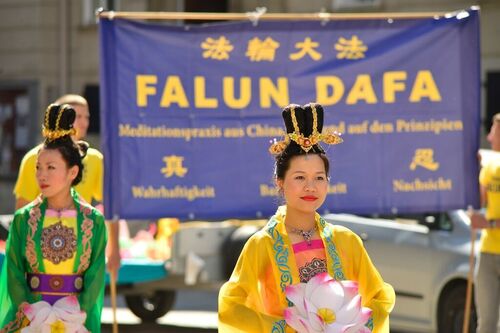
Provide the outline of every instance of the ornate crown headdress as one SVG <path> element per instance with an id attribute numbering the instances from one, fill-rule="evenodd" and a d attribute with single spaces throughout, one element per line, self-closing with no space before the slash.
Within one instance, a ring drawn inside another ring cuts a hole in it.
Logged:
<path id="1" fill-rule="evenodd" d="M 282 114 L 285 124 L 287 132 L 283 140 L 274 142 L 269 148 L 270 154 L 277 155 L 283 152 L 292 141 L 296 144 L 306 153 L 312 149 L 315 152 L 324 152 L 322 148 L 319 144 L 321 142 L 332 145 L 339 144 L 343 141 L 339 133 L 322 133 L 324 112 L 322 106 L 315 103 L 310 103 L 303 106 L 293 104 L 289 105 L 283 109 Z"/>
<path id="2" fill-rule="evenodd" d="M 76 135 L 76 130 L 72 124 L 74 120 L 72 121 L 70 126 L 66 129 L 61 128 L 61 118 L 64 112 L 68 110 L 72 110 L 72 115 L 74 119 L 75 113 L 71 106 L 67 104 L 60 105 L 54 104 L 50 104 L 47 108 L 45 113 L 44 124 L 42 127 L 42 134 L 47 140 L 52 141 L 67 135 L 71 136 Z M 53 126 L 50 126 L 50 120 L 53 109 L 57 110 L 58 107 L 57 117 Z"/>

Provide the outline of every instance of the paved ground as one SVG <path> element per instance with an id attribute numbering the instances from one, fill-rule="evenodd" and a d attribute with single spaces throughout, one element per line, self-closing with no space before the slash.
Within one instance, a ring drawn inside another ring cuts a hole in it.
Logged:
<path id="1" fill-rule="evenodd" d="M 168 332 L 181 333 L 185 332 L 200 333 L 213 333 L 217 332 L 217 292 L 183 291 L 179 291 L 176 300 L 173 310 L 168 313 L 154 324 L 148 323 L 142 323 L 126 306 L 123 297 L 119 295 L 117 301 L 118 308 L 117 315 L 119 332 Z M 105 301 L 105 305 L 102 318 L 103 323 L 102 330 L 103 333 L 112 332 L 112 312 L 108 296 Z"/>
<path id="2" fill-rule="evenodd" d="M 161 333 L 159 332 L 168 333 L 218 333 L 217 329 L 205 329 L 197 327 L 183 327 L 171 325 L 148 324 L 134 325 L 124 325 L 120 324 L 118 327 L 119 333 L 141 333 L 145 332 L 152 333 Z M 112 325 L 108 324 L 103 324 L 101 333 L 112 333 Z"/>

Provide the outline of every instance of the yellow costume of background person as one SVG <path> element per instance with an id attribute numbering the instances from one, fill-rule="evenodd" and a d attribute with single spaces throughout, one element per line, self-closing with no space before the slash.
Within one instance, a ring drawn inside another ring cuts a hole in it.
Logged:
<path id="1" fill-rule="evenodd" d="M 243 249 L 235 269 L 229 281 L 224 284 L 219 293 L 219 333 L 250 332 L 261 333 L 282 332 L 295 332 L 285 322 L 283 313 L 288 304 L 284 290 L 286 286 L 300 282 L 298 271 L 292 247 L 285 228 L 286 207 L 282 206 L 263 229 L 252 236 Z M 372 309 L 372 333 L 389 333 L 389 314 L 395 304 L 395 294 L 393 288 L 384 282 L 368 256 L 359 237 L 347 228 L 328 224 L 316 212 L 316 222 L 320 236 L 324 244 L 327 260 L 328 273 L 337 280 L 350 280 L 358 282 L 363 306 Z"/>
<path id="2" fill-rule="evenodd" d="M 479 180 L 481 185 L 487 188 L 487 197 L 486 218 L 489 220 L 496 220 L 500 219 L 500 159 L 497 158 L 492 160 L 481 169 Z M 481 243 L 481 252 L 484 252 L 494 254 L 500 254 L 500 228 L 485 228 L 482 230 Z"/>
<path id="3" fill-rule="evenodd" d="M 103 197 L 102 193 L 103 185 L 103 156 L 97 149 L 89 148 L 83 162 L 84 167 L 82 181 L 74 188 L 86 202 L 92 203 L 92 198 L 101 203 Z M 34 200 L 39 195 L 40 191 L 36 178 L 36 164 L 38 152 L 42 146 L 38 145 L 30 150 L 24 157 L 21 163 L 18 178 L 13 192 L 17 198 L 22 198 L 30 202 Z"/>

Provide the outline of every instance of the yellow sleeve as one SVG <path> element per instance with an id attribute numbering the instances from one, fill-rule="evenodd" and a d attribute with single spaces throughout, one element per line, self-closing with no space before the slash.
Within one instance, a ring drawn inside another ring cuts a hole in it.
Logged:
<path id="1" fill-rule="evenodd" d="M 492 175 L 492 171 L 490 165 L 487 165 L 482 168 L 481 169 L 479 177 L 479 181 L 480 185 L 485 186 L 487 186 L 490 181 L 491 181 Z"/>
<path id="2" fill-rule="evenodd" d="M 395 302 L 395 292 L 391 285 L 385 283 L 374 265 L 365 249 L 361 240 L 357 235 L 349 231 L 345 239 L 347 244 L 339 244 L 345 255 L 349 256 L 352 261 L 352 265 L 349 264 L 349 259 L 344 257 L 343 262 L 343 266 L 348 279 L 357 281 L 359 285 L 359 293 L 361 294 L 363 306 L 370 308 L 372 311 L 373 325 L 373 333 L 389 333 L 389 314 L 393 309 Z"/>
<path id="3" fill-rule="evenodd" d="M 13 193 L 15 194 L 16 199 L 22 198 L 28 201 L 34 200 L 38 195 L 40 193 L 36 178 L 36 167 L 37 153 L 38 149 L 34 148 L 27 153 L 22 159 L 19 171 L 18 176 L 14 189 Z"/>
<path id="4" fill-rule="evenodd" d="M 224 284 L 219 293 L 218 307 L 219 315 L 219 326 L 218 328 L 220 333 L 251 332 L 259 333 L 266 332 L 271 332 L 276 322 L 283 320 L 283 316 L 271 315 L 269 309 L 276 306 L 267 305 L 263 295 L 270 291 L 265 289 L 274 289 L 269 285 L 265 285 L 266 277 L 266 267 L 269 268 L 270 263 L 266 251 L 266 247 L 262 239 L 259 241 L 257 234 L 249 239 L 240 255 L 236 266 L 229 281 Z"/>
<path id="5" fill-rule="evenodd" d="M 80 195 L 90 204 L 92 204 L 92 199 L 98 202 L 102 202 L 103 198 L 103 156 L 98 150 L 91 148 L 87 151 L 87 156 L 83 159 L 84 167 L 84 174 L 82 180 L 75 188 Z"/>
<path id="6" fill-rule="evenodd" d="M 103 157 L 101 153 L 97 151 L 94 168 L 95 168 L 95 183 L 94 188 L 93 197 L 96 201 L 101 202 L 103 201 L 103 176 L 104 172 L 103 167 Z"/>

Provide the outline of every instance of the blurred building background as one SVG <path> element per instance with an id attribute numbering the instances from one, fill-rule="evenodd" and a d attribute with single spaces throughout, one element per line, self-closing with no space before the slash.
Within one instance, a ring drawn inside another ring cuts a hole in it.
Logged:
<path id="1" fill-rule="evenodd" d="M 91 111 L 91 122 L 88 139 L 94 147 L 99 147 L 99 60 L 98 27 L 95 16 L 95 10 L 100 7 L 117 11 L 175 11 L 198 12 L 243 12 L 254 11 L 256 7 L 266 7 L 269 12 L 312 13 L 321 11 L 334 12 L 433 12 L 454 11 L 476 5 L 481 7 L 481 28 L 482 108 L 483 130 L 489 127 L 491 115 L 500 111 L 500 0 L 494 0 L 329 0 L 174 0 L 0 0 L 0 215 L 13 213 L 15 201 L 12 192 L 19 165 L 24 153 L 41 140 L 40 126 L 45 106 L 64 93 L 77 93 L 86 97 L 89 102 Z M 484 138 L 482 145 L 486 145 Z"/>

